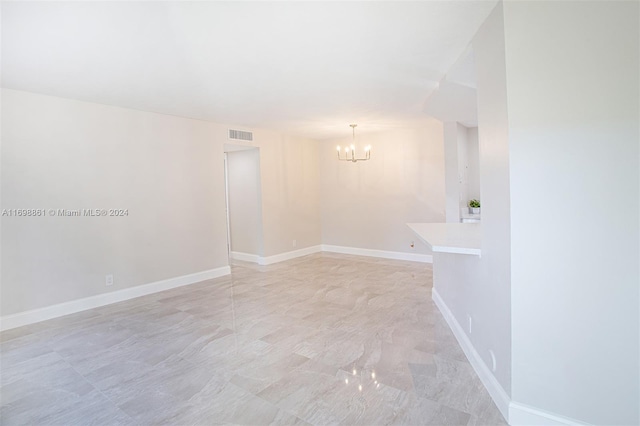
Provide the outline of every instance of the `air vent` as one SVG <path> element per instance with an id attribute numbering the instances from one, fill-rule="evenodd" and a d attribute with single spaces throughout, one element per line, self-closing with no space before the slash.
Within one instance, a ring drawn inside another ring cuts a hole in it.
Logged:
<path id="1" fill-rule="evenodd" d="M 229 139 L 236 140 L 251 141 L 253 140 L 253 136 L 252 132 L 251 132 L 229 129 Z"/>

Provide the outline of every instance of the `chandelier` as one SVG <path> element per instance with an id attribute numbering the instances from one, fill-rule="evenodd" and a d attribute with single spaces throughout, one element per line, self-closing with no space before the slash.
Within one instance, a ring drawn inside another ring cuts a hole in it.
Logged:
<path id="1" fill-rule="evenodd" d="M 345 155 L 343 159 L 341 156 L 342 151 L 340 146 L 337 146 L 337 156 L 338 160 L 343 161 L 348 161 L 354 163 L 358 161 L 366 161 L 370 159 L 371 155 L 371 146 L 367 145 L 364 149 L 366 155 L 362 158 L 356 158 L 355 149 L 355 127 L 357 127 L 357 124 L 349 124 L 352 129 L 352 144 L 344 148 Z"/>

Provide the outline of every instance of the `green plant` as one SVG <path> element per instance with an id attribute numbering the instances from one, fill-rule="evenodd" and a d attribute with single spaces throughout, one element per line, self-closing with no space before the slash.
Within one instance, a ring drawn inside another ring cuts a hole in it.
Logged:
<path id="1" fill-rule="evenodd" d="M 472 208 L 480 208 L 480 201 L 476 199 L 473 199 L 469 201 L 468 206 Z"/>

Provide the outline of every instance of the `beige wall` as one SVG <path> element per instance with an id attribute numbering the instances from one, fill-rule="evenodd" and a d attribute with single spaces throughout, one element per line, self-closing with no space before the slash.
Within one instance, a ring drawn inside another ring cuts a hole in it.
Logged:
<path id="1" fill-rule="evenodd" d="M 271 132 L 256 132 L 256 139 L 265 141 L 261 143 L 261 164 L 268 164 L 272 167 L 262 169 L 263 222 L 264 236 L 264 255 L 268 256 L 293 250 L 321 244 L 319 187 L 318 142 L 291 137 Z M 296 239 L 296 247 L 292 246 Z"/>
<path id="2" fill-rule="evenodd" d="M 344 138 L 321 142 L 320 163 L 322 172 L 321 177 L 322 244 L 401 252 L 430 253 L 427 247 L 416 238 L 405 224 L 409 222 L 444 222 L 445 206 L 443 124 L 436 120 L 427 120 L 413 128 L 374 134 L 356 133 L 357 147 L 360 153 L 366 144 L 372 145 L 371 161 L 354 163 L 336 161 L 336 145 L 351 144 L 351 135 L 347 127 Z M 417 247 L 410 249 L 410 241 L 415 241 Z"/>
<path id="3" fill-rule="evenodd" d="M 2 208 L 7 209 L 27 208 L 50 209 L 128 208 L 127 217 L 2 217 L 2 316 L 63 302 L 220 267 L 227 265 L 222 143 L 211 139 L 213 134 L 225 129 L 211 123 L 2 89 Z M 105 274 L 114 274 L 114 286 L 105 286 Z"/>
<path id="4" fill-rule="evenodd" d="M 240 144 L 260 148 L 260 170 L 262 205 L 263 256 L 271 256 L 321 244 L 319 181 L 318 142 L 262 129 L 253 131 L 253 141 Z"/>
<path id="5" fill-rule="evenodd" d="M 2 218 L 1 312 L 3 316 L 212 269 L 228 265 L 225 204 L 223 144 L 228 143 L 229 126 L 225 125 L 4 89 L 2 95 L 2 209 L 28 208 L 59 209 L 121 208 L 130 210 L 127 217 L 80 217 Z M 264 237 L 264 255 L 272 255 L 320 244 L 317 143 L 262 130 L 254 130 L 254 145 L 260 148 Z M 114 286 L 105 286 L 106 274 L 114 274 Z"/>

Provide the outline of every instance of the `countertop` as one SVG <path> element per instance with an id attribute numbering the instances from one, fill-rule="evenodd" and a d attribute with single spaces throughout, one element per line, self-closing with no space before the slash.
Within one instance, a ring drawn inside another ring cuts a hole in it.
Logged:
<path id="1" fill-rule="evenodd" d="M 476 219 L 480 220 L 481 219 L 481 215 L 480 214 L 462 213 L 461 215 L 461 219 Z"/>
<path id="2" fill-rule="evenodd" d="M 413 230 L 425 243 L 431 247 L 432 251 L 437 252 L 474 255 L 481 256 L 482 230 L 480 223 L 408 223 L 409 228 Z"/>

